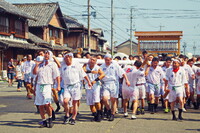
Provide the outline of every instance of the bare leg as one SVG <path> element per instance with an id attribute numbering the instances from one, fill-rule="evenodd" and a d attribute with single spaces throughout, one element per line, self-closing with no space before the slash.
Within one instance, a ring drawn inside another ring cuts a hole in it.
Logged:
<path id="1" fill-rule="evenodd" d="M 111 110 L 110 109 L 108 98 L 107 96 L 103 96 L 103 102 L 105 106 L 107 109 L 107 110 Z"/>
<path id="2" fill-rule="evenodd" d="M 133 109 L 132 113 L 135 114 L 138 106 L 138 100 L 133 100 Z"/>
<path id="3" fill-rule="evenodd" d="M 64 100 L 64 104 L 65 114 L 68 118 L 69 116 L 69 107 L 68 102 L 69 104 L 69 98 L 65 98 Z"/>
<path id="4" fill-rule="evenodd" d="M 112 114 L 115 114 L 117 105 L 116 104 L 116 98 L 111 97 L 111 102 L 112 106 L 111 104 L 112 112 Z"/>
<path id="5" fill-rule="evenodd" d="M 45 119 L 45 109 L 44 105 L 39 105 L 40 115 L 43 120 Z"/>
<path id="6" fill-rule="evenodd" d="M 128 100 L 129 99 L 123 99 L 123 103 L 124 113 L 126 113 L 127 112 Z"/>
<path id="7" fill-rule="evenodd" d="M 73 112 L 72 119 L 74 119 L 75 120 L 77 115 L 78 109 L 78 101 L 80 100 L 73 100 Z"/>
<path id="8" fill-rule="evenodd" d="M 45 104 L 45 108 L 49 117 L 52 117 L 52 109 L 50 104 Z"/>

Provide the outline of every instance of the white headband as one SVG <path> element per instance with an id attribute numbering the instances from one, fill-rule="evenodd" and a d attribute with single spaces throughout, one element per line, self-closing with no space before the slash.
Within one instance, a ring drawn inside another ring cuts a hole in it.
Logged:
<path id="1" fill-rule="evenodd" d="M 68 53 L 64 55 L 64 57 L 69 56 L 71 56 L 73 59 L 73 53 Z"/>
<path id="2" fill-rule="evenodd" d="M 182 62 L 178 59 L 174 59 L 172 60 L 180 63 Z"/>
<path id="3" fill-rule="evenodd" d="M 107 54 L 103 57 L 106 58 L 112 58 L 112 55 L 111 54 Z"/>

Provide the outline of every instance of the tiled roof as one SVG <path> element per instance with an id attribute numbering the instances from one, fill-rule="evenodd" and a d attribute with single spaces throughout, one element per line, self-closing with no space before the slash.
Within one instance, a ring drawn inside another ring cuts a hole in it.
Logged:
<path id="1" fill-rule="evenodd" d="M 100 28 L 93 28 L 95 29 L 91 29 L 100 35 L 102 37 L 104 37 L 103 30 Z"/>
<path id="2" fill-rule="evenodd" d="M 33 27 L 37 27 L 48 26 L 48 25 L 51 20 L 53 16 L 56 12 L 59 7 L 58 3 L 27 3 L 23 4 L 13 4 L 15 5 L 19 8 L 33 16 L 38 20 L 36 21 L 32 21 L 34 20 L 29 21 L 29 26 Z"/>
<path id="3" fill-rule="evenodd" d="M 120 44 L 115 47 L 116 48 L 126 45 L 130 45 L 131 44 L 127 42 L 130 42 L 130 39 Z M 134 46 L 138 45 L 136 42 L 132 41 L 132 45 Z"/>
<path id="4" fill-rule="evenodd" d="M 50 45 L 50 44 L 37 36 L 29 32 L 29 39 L 27 40 L 31 40 L 33 43 L 38 44 L 43 44 Z"/>
<path id="5" fill-rule="evenodd" d="M 0 0 L 0 12 L 5 12 L 19 16 L 30 19 L 34 19 L 34 17 L 33 17 L 27 13 L 23 11 L 17 7 L 8 2 L 4 1 L 5 0 Z"/>
<path id="6" fill-rule="evenodd" d="M 73 50 L 71 48 L 64 46 L 54 45 L 52 49 L 54 50 L 63 51 L 69 50 L 69 51 Z"/>
<path id="7" fill-rule="evenodd" d="M 24 43 L 13 41 L 4 40 L 0 40 L 0 45 L 1 45 L 5 47 L 10 47 L 19 48 L 28 49 L 39 50 L 46 49 L 41 47 L 40 47 L 33 44 L 28 43 Z"/>
<path id="8" fill-rule="evenodd" d="M 75 19 L 69 16 L 65 15 L 64 14 L 64 19 L 66 24 L 68 28 L 79 28 L 84 27 L 84 25 L 80 23 Z"/>

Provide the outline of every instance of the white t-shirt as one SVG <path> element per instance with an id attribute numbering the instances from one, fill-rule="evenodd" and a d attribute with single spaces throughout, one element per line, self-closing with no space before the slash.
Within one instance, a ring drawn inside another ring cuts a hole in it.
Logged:
<path id="1" fill-rule="evenodd" d="M 167 69 L 166 76 L 166 80 L 167 80 L 169 85 L 172 86 L 183 86 L 186 82 L 187 84 L 187 81 L 184 68 L 180 67 L 178 71 L 179 72 L 174 73 L 173 70 L 173 68 Z"/>
<path id="2" fill-rule="evenodd" d="M 195 88 L 195 79 L 191 79 L 193 78 L 190 76 L 189 77 L 189 84 Z M 194 65 L 191 67 L 194 74 L 197 72 L 198 67 Z"/>
<path id="3" fill-rule="evenodd" d="M 27 61 L 23 63 L 23 68 L 22 69 L 25 75 L 26 74 L 31 74 L 34 66 L 35 66 L 35 62 L 31 60 L 32 61 Z"/>
<path id="4" fill-rule="evenodd" d="M 107 67 L 105 63 L 100 66 L 105 74 L 105 76 L 102 80 L 103 82 L 118 81 L 120 77 L 121 79 L 123 76 L 124 73 L 125 75 L 125 71 L 120 67 L 118 63 L 113 62 L 108 66 Z"/>
<path id="5" fill-rule="evenodd" d="M 90 81 L 94 81 L 95 79 L 99 77 L 99 74 L 87 73 L 87 75 L 90 80 Z M 100 68 L 101 67 L 96 64 L 94 67 L 95 68 L 90 69 L 89 64 L 86 65 L 86 70 L 93 71 L 97 71 L 98 72 Z"/>
<path id="6" fill-rule="evenodd" d="M 163 66 L 162 69 L 165 75 L 167 71 L 167 69 L 172 68 L 172 66 L 169 66 L 168 68 L 165 66 Z"/>
<path id="7" fill-rule="evenodd" d="M 154 84 L 160 84 L 161 80 L 163 80 L 165 77 L 164 73 L 161 67 L 159 66 L 158 65 L 155 69 L 152 67 L 150 67 L 149 72 L 146 78 L 147 80 L 147 82 Z"/>
<path id="8" fill-rule="evenodd" d="M 189 77 L 193 77 L 191 76 L 195 74 L 194 73 L 191 67 L 187 64 L 183 65 L 185 66 L 181 66 L 184 68 L 186 76 L 187 81 L 189 82 Z"/>
<path id="9" fill-rule="evenodd" d="M 37 75 L 38 77 L 37 84 L 52 84 L 54 83 L 54 79 L 55 79 L 60 76 L 58 67 L 56 63 L 54 62 L 48 62 L 48 63 L 46 66 L 45 63 L 43 63 L 38 66 L 38 70 Z"/>
<path id="10" fill-rule="evenodd" d="M 17 65 L 16 67 L 17 75 L 16 75 L 18 78 L 19 79 L 23 78 L 22 77 L 22 65 Z"/>
<path id="11" fill-rule="evenodd" d="M 145 73 L 145 69 L 144 68 L 140 68 L 139 70 L 138 68 L 137 75 L 137 83 L 135 84 L 139 84 L 146 83 Z"/>
<path id="12" fill-rule="evenodd" d="M 77 83 L 84 79 L 85 76 L 87 76 L 83 69 L 84 68 L 82 68 L 80 63 L 76 61 L 72 61 L 72 64 L 69 66 L 67 66 L 65 62 L 62 64 L 61 69 L 61 75 L 63 82 L 64 80 L 64 85 L 72 85 Z"/>
<path id="13" fill-rule="evenodd" d="M 200 73 L 200 68 L 198 67 L 195 74 L 196 78 L 196 79 L 200 80 L 200 75 L 197 74 Z"/>
<path id="14" fill-rule="evenodd" d="M 136 74 L 138 70 L 133 66 L 127 65 L 126 66 L 124 69 L 125 72 L 129 81 L 130 81 L 130 87 L 135 87 L 136 85 L 137 79 Z M 124 79 L 123 82 L 123 86 L 127 84 L 126 83 Z"/>

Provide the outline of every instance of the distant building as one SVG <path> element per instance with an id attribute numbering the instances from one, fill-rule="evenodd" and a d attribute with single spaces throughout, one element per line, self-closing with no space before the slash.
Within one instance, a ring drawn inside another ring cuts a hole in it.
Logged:
<path id="1" fill-rule="evenodd" d="M 164 53 L 169 54 L 174 54 L 179 55 L 181 51 L 180 50 L 180 44 L 181 36 L 183 36 L 183 35 L 182 31 L 136 31 L 135 33 L 135 37 L 137 37 L 138 43 L 138 54 L 141 54 L 144 50 L 148 51 L 148 53 L 156 54 L 160 54 Z"/>
<path id="2" fill-rule="evenodd" d="M 59 4 L 57 2 L 55 3 L 33 3 L 19 4 L 15 4 L 16 6 L 25 12 L 36 18 L 36 21 L 32 20 L 29 21 L 29 31 L 33 34 L 37 36 L 48 43 L 48 45 L 43 45 L 42 43 L 43 46 L 53 50 L 55 55 L 62 51 L 68 50 L 69 48 L 64 45 L 64 34 L 67 34 L 68 30 L 68 29 L 64 20 L 63 15 L 60 8 Z"/>
<path id="3" fill-rule="evenodd" d="M 130 42 L 132 41 L 128 40 L 124 42 L 115 47 L 115 50 L 118 52 L 124 53 L 128 55 L 130 55 L 131 51 L 131 47 Z M 138 50 L 137 52 L 138 48 L 137 43 L 133 41 L 132 42 L 132 53 L 133 55 L 138 53 Z"/>
<path id="4" fill-rule="evenodd" d="M 30 39 L 30 36 L 28 28 L 28 21 L 35 21 L 36 19 L 27 13 L 18 8 L 10 3 L 7 2 L 3 0 L 1 0 L 0 3 L 0 70 L 6 70 L 7 68 L 7 64 L 10 59 L 10 58 L 17 59 L 22 59 L 24 55 L 29 54 L 35 55 L 34 54 L 36 50 L 43 49 L 42 47 L 36 46 L 34 42 L 30 42 L 29 37 Z"/>
<path id="5" fill-rule="evenodd" d="M 69 33 L 64 35 L 64 43 L 69 47 L 76 51 L 77 49 L 82 48 L 83 50 L 83 52 L 88 52 L 88 28 L 86 27 L 82 24 L 78 22 L 79 21 L 69 16 L 65 15 L 64 17 L 65 21 L 66 24 L 69 29 Z M 91 29 L 90 44 L 91 53 L 94 54 L 102 53 L 104 52 L 103 50 L 104 44 L 108 41 L 103 38 L 104 37 L 103 30 L 99 28 L 97 29 Z"/>

